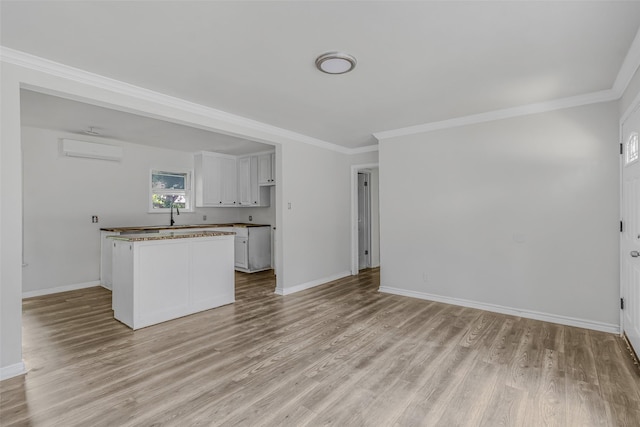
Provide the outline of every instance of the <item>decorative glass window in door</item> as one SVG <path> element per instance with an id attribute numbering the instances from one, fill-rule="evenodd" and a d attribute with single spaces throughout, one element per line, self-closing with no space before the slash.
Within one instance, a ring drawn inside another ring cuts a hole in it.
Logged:
<path id="1" fill-rule="evenodd" d="M 639 158 L 639 150 L 638 133 L 634 131 L 629 137 L 626 144 L 625 151 L 626 155 L 625 156 L 625 164 L 627 165 L 638 160 Z"/>

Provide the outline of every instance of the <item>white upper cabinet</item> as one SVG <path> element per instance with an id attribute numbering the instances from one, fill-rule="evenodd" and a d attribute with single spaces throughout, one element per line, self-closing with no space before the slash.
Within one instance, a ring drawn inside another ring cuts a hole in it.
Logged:
<path id="1" fill-rule="evenodd" d="M 242 207 L 265 207 L 270 205 L 270 187 L 260 187 L 258 184 L 258 156 L 242 157 L 237 160 L 238 176 L 238 191 L 239 205 Z"/>
<path id="2" fill-rule="evenodd" d="M 272 178 L 274 167 L 275 154 L 266 154 L 255 156 L 238 157 L 208 152 L 203 152 L 195 154 L 195 173 L 196 207 L 265 207 L 270 205 L 270 190 L 269 185 L 274 185 L 276 181 Z M 266 175 L 264 183 L 260 181 L 261 162 L 264 162 L 263 171 Z"/>
<path id="3" fill-rule="evenodd" d="M 265 154 L 258 156 L 258 181 L 259 185 L 275 185 L 275 153 L 271 153 L 269 154 Z"/>
<path id="4" fill-rule="evenodd" d="M 232 156 L 228 156 L 214 153 L 204 152 L 195 155 L 195 173 L 196 207 L 203 207 L 228 206 L 237 206 L 237 188 L 236 165 L 236 158 Z"/>
<path id="5" fill-rule="evenodd" d="M 236 159 L 233 157 L 221 157 L 220 160 L 222 173 L 221 180 L 221 199 L 222 205 L 229 206 L 233 206 L 237 205 L 237 182 Z"/>
<path id="6" fill-rule="evenodd" d="M 239 205 L 244 206 L 251 205 L 253 201 L 252 198 L 252 179 L 252 157 L 245 157 L 237 160 L 238 182 L 238 199 Z M 257 166 L 256 171 L 257 173 Z"/>

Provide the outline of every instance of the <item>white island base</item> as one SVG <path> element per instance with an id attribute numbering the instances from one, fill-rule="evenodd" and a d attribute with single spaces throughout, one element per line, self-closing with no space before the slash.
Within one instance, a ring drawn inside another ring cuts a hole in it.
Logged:
<path id="1" fill-rule="evenodd" d="M 179 233 L 173 233 L 169 236 L 156 235 L 152 240 L 145 236 L 113 236 L 113 296 L 112 302 L 115 318 L 134 330 L 180 317 L 235 302 L 234 267 L 234 233 L 208 233 L 194 237 L 178 236 Z"/>

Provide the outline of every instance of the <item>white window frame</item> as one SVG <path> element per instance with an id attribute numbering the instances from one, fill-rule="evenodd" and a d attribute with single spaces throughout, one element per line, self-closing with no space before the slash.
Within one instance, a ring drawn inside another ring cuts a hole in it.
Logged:
<path id="1" fill-rule="evenodd" d="M 153 194 L 183 194 L 185 199 L 185 208 L 180 208 L 180 211 L 185 212 L 194 212 L 195 202 L 194 204 L 193 179 L 193 170 L 175 169 L 176 168 L 162 169 L 159 168 L 155 169 L 151 169 L 148 176 L 148 187 L 149 191 L 148 198 L 148 213 L 169 213 L 171 209 L 169 208 L 153 208 Z M 185 190 L 165 189 L 154 189 L 152 182 L 154 174 L 164 174 L 186 175 L 185 180 Z"/>
<path id="2" fill-rule="evenodd" d="M 639 151 L 639 138 L 637 132 L 632 132 L 629 137 L 625 144 L 625 167 L 631 164 L 639 161 L 640 154 Z"/>

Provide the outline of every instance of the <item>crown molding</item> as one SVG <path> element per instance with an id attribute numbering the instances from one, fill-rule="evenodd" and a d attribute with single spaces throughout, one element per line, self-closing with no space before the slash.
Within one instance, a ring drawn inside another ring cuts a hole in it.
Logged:
<path id="1" fill-rule="evenodd" d="M 264 133 L 270 135 L 275 143 L 283 138 L 345 154 L 351 154 L 351 149 L 319 139 L 233 114 L 140 87 L 83 70 L 3 46 L 0 46 L 0 61 L 91 86 L 168 107 L 214 119 L 227 124 L 244 127 L 250 130 Z"/>
<path id="2" fill-rule="evenodd" d="M 355 148 L 350 149 L 348 154 L 352 154 L 351 155 L 364 153 L 378 151 L 378 147 L 379 148 L 377 144 L 373 144 L 375 145 L 371 145 Z"/>
<path id="3" fill-rule="evenodd" d="M 626 55 L 612 88 L 614 92 L 615 92 L 621 97 L 628 86 L 635 73 L 640 66 L 640 29 L 639 29 Z"/>
<path id="4" fill-rule="evenodd" d="M 619 99 L 619 95 L 612 90 L 605 90 L 603 91 L 545 102 L 530 104 L 522 106 L 466 116 L 440 121 L 375 133 L 373 134 L 380 142 L 380 140 L 457 127 L 505 119 L 528 115 L 581 106 L 595 103 L 612 101 Z"/>
<path id="5" fill-rule="evenodd" d="M 532 114 L 548 112 L 556 110 L 575 107 L 603 102 L 614 101 L 620 99 L 627 88 L 636 71 L 640 68 L 640 29 L 639 29 L 624 59 L 615 81 L 611 89 L 544 102 L 531 104 L 507 109 L 497 110 L 445 120 L 374 133 L 373 136 L 379 141 L 385 139 L 422 133 L 499 120 Z"/>
<path id="6" fill-rule="evenodd" d="M 210 118 L 232 125 L 244 127 L 248 129 L 270 135 L 276 143 L 279 137 L 349 155 L 378 151 L 378 144 L 355 148 L 349 148 L 271 125 L 167 95 L 79 69 L 6 47 L 0 45 L 0 60 L 5 62 L 95 87 Z M 612 89 L 571 97 L 460 117 L 401 128 L 378 132 L 372 134 L 378 141 L 391 138 L 487 122 L 603 102 L 614 101 L 621 97 L 640 65 L 640 29 L 634 39 L 618 73 Z"/>

